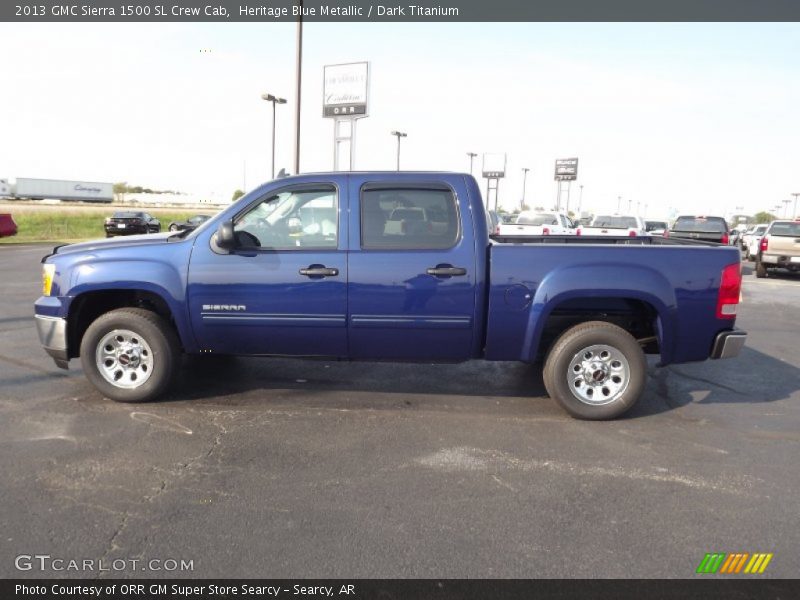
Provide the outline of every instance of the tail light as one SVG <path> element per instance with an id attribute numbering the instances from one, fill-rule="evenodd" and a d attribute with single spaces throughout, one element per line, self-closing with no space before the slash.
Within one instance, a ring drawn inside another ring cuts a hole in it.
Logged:
<path id="1" fill-rule="evenodd" d="M 759 246 L 760 251 L 763 252 L 768 250 L 768 239 L 765 235 L 761 240 Z"/>
<path id="2" fill-rule="evenodd" d="M 637 232 L 633 230 L 630 230 L 628 236 L 631 237 L 635 237 L 637 236 Z"/>
<path id="3" fill-rule="evenodd" d="M 550 233 L 550 229 L 546 227 L 543 227 L 542 231 L 542 235 L 549 235 Z"/>
<path id="4" fill-rule="evenodd" d="M 576 235 L 578 236 L 582 235 L 582 230 L 581 228 L 577 228 L 576 231 Z"/>
<path id="5" fill-rule="evenodd" d="M 720 286 L 718 292 L 716 315 L 718 319 L 735 319 L 740 296 L 741 280 L 741 271 L 739 262 L 728 265 L 722 271 Z"/>
<path id="6" fill-rule="evenodd" d="M 726 245 L 729 244 L 729 233 L 725 232 L 722 237 L 722 239 L 721 243 Z"/>

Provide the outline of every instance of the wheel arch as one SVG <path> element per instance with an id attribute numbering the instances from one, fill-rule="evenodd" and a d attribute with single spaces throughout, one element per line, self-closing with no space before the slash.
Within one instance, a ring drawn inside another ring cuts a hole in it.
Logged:
<path id="1" fill-rule="evenodd" d="M 619 325 L 638 339 L 654 337 L 653 342 L 645 345 L 647 353 L 661 355 L 661 364 L 669 364 L 673 355 L 674 333 L 677 329 L 677 303 L 674 288 L 662 274 L 650 268 L 628 265 L 600 264 L 566 268 L 552 271 L 537 288 L 530 310 L 523 349 L 523 361 L 532 362 L 544 358 L 551 345 L 563 331 L 584 321 L 604 321 Z M 615 286 L 615 282 L 623 282 L 622 286 Z"/>
<path id="2" fill-rule="evenodd" d="M 79 356 L 82 339 L 89 325 L 103 314 L 119 308 L 141 308 L 155 313 L 164 318 L 174 330 L 184 350 L 192 343 L 185 322 L 176 308 L 166 298 L 166 294 L 151 289 L 139 288 L 116 289 L 95 289 L 78 294 L 71 300 L 67 316 L 68 358 L 75 358 Z"/>

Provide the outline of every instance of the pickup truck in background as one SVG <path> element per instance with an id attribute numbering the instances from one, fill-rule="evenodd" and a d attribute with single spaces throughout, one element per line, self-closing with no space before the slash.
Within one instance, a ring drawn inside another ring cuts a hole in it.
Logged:
<path id="1" fill-rule="evenodd" d="M 542 362 L 545 388 L 572 416 L 588 419 L 611 419 L 630 409 L 644 392 L 647 373 L 646 354 L 659 355 L 659 365 L 736 356 L 747 335 L 734 327 L 741 281 L 739 252 L 734 248 L 649 237 L 578 237 L 574 235 L 490 238 L 486 210 L 474 177 L 456 173 L 353 172 L 309 174 L 274 180 L 252 191 L 193 231 L 93 241 L 58 247 L 43 259 L 43 294 L 35 303 L 36 323 L 43 347 L 65 369 L 70 359 L 80 358 L 86 376 L 105 397 L 124 402 L 152 401 L 167 390 L 185 354 L 269 355 L 388 361 L 451 362 L 473 360 Z"/>
<path id="2" fill-rule="evenodd" d="M 723 217 L 715 216 L 704 216 L 684 215 L 678 217 L 668 232 L 668 236 L 672 238 L 680 238 L 725 244 L 729 244 L 730 239 L 727 221 Z"/>
<path id="3" fill-rule="evenodd" d="M 575 225 L 566 213 L 558 212 L 541 212 L 523 211 L 517 217 L 514 223 L 500 224 L 498 235 L 509 236 L 566 235 L 575 233 Z"/>
<path id="4" fill-rule="evenodd" d="M 582 226 L 577 229 L 576 234 L 580 236 L 626 236 L 630 237 L 649 236 L 645 222 L 641 217 L 625 215 L 599 215 L 594 217 L 590 225 L 587 227 Z"/>
<path id="5" fill-rule="evenodd" d="M 763 278 L 768 276 L 768 269 L 782 268 L 794 273 L 800 271 L 800 220 L 777 220 L 770 223 L 763 235 L 758 241 L 754 252 L 756 263 L 755 277 Z"/>

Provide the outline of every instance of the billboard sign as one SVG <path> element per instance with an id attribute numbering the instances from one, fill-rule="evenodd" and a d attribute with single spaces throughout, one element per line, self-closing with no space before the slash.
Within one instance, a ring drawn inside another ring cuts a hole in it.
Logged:
<path id="1" fill-rule="evenodd" d="M 504 178 L 506 167 L 506 153 L 485 153 L 483 156 L 483 160 L 482 173 L 484 178 Z"/>
<path id="2" fill-rule="evenodd" d="M 333 118 L 344 117 L 360 118 L 368 116 L 369 74 L 369 62 L 364 62 L 353 63 L 324 66 L 323 105 L 323 117 Z"/>
<path id="3" fill-rule="evenodd" d="M 556 159 L 555 164 L 555 181 L 573 181 L 577 179 L 578 162 L 578 158 L 568 158 L 566 159 Z"/>

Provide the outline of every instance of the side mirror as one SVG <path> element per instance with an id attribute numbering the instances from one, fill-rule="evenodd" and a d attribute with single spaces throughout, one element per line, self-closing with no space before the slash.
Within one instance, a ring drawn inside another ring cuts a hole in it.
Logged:
<path id="1" fill-rule="evenodd" d="M 232 220 L 226 220 L 220 224 L 217 230 L 215 242 L 216 246 L 224 250 L 232 250 L 235 246 L 235 238 Z"/>

